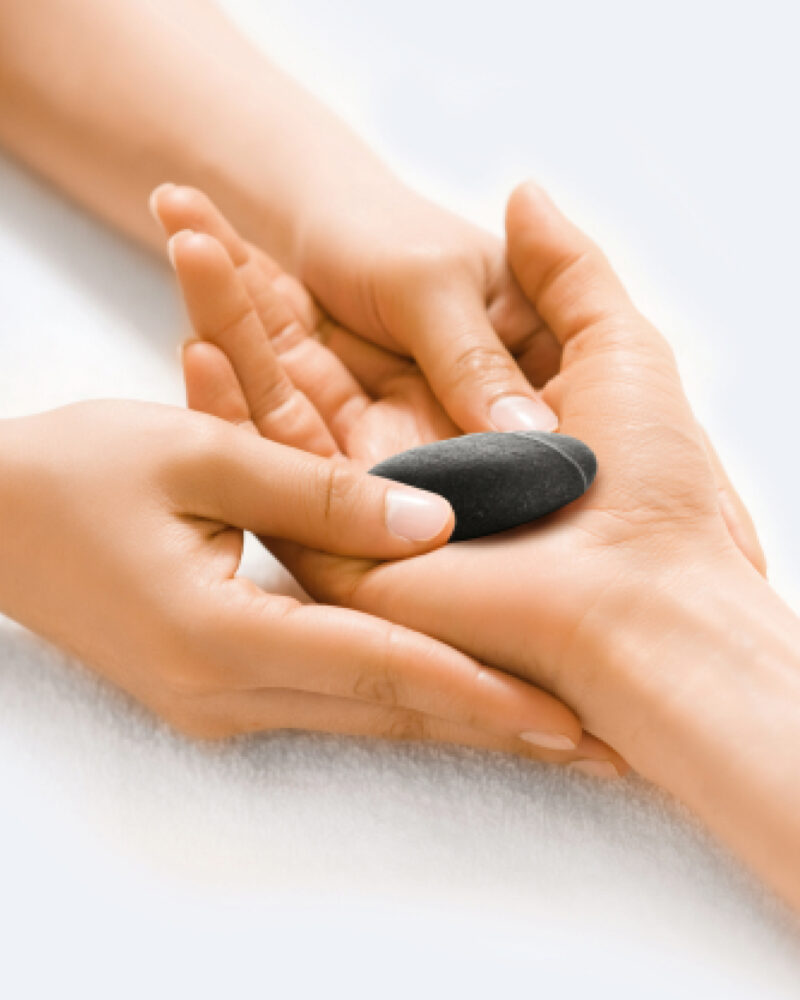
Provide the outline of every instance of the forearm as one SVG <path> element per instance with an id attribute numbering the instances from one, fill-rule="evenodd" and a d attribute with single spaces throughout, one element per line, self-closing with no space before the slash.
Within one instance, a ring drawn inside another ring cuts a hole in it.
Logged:
<path id="1" fill-rule="evenodd" d="M 628 642 L 617 643 L 614 652 L 608 652 L 614 699 L 628 718 L 620 723 L 627 745 L 617 747 L 637 770 L 679 798 L 714 832 L 795 907 L 800 909 L 800 624 L 796 616 L 743 560 L 741 570 L 712 578 L 707 586 L 690 580 L 643 613 Z"/>
<path id="2" fill-rule="evenodd" d="M 6 3 L 0 10 L 0 139 L 11 151 L 98 214 L 144 244 L 161 244 L 146 208 L 148 192 L 166 180 L 199 185 L 218 201 L 237 226 L 289 267 L 294 265 L 302 215 L 335 203 L 343 191 L 394 183 L 385 168 L 336 117 L 271 64 L 206 0 L 172 0 L 166 3 L 94 0 L 43 0 L 34 4 Z"/>
<path id="3" fill-rule="evenodd" d="M 0 613 L 22 621 L 23 592 L 28 587 L 24 575 L 27 554 L 36 535 L 35 526 L 30 524 L 35 506 L 34 498 L 41 493 L 43 484 L 35 478 L 35 457 L 26 446 L 24 429 L 27 418 L 0 419 Z"/>

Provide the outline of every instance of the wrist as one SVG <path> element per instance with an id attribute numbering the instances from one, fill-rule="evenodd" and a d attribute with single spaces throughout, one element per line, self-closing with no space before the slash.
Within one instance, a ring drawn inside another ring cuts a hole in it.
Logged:
<path id="1" fill-rule="evenodd" d="M 800 907 L 800 874 L 796 846 L 800 839 L 800 810 L 796 809 L 798 761 L 800 757 L 800 628 L 797 617 L 737 551 L 697 574 L 686 572 L 678 587 L 668 588 L 654 600 L 631 604 L 633 626 L 618 630 L 623 641 L 605 644 L 604 657 L 613 700 L 612 733 L 600 732 L 641 774 L 681 800 L 727 844 L 795 905 Z"/>
<path id="2" fill-rule="evenodd" d="M 738 551 L 732 550 L 694 567 L 689 565 L 661 578 L 662 586 L 643 586 L 616 596 L 617 608 L 604 607 L 605 620 L 615 622 L 594 644 L 604 688 L 601 735 L 615 746 L 639 773 L 692 805 L 699 799 L 735 793 L 733 788 L 723 788 L 723 777 L 741 785 L 752 765 L 758 771 L 760 756 L 781 755 L 782 728 L 790 746 L 800 720 L 800 625 L 796 616 Z"/>
<path id="3" fill-rule="evenodd" d="M 743 720 L 734 721 L 735 713 L 747 711 L 746 689 L 754 687 L 774 695 L 784 682 L 790 686 L 800 682 L 800 671 L 775 671 L 776 658 L 786 664 L 794 662 L 800 636 L 796 618 L 770 587 L 736 550 L 694 564 L 685 564 L 642 585 L 619 589 L 605 601 L 598 613 L 604 627 L 593 629 L 592 643 L 604 686 L 602 732 L 640 773 L 659 784 L 669 785 L 681 777 L 681 748 L 702 740 L 704 731 L 712 740 L 735 725 L 747 727 Z M 686 771 L 695 768 L 690 753 Z"/>

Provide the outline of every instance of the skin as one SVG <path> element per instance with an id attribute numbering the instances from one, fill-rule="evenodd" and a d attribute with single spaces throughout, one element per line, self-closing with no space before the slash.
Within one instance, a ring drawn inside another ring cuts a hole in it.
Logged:
<path id="1" fill-rule="evenodd" d="M 404 557 L 443 542 L 452 528 L 452 513 L 436 537 L 427 542 L 406 542 L 387 527 L 387 496 L 394 488 L 342 462 L 321 458 L 248 434 L 215 418 L 170 407 L 126 402 L 93 402 L 0 423 L 1 486 L 0 610 L 70 651 L 186 734 L 213 739 L 256 730 L 298 728 L 397 738 L 420 737 L 503 750 L 556 761 L 617 756 L 582 733 L 576 717 L 556 699 L 421 634 L 354 610 L 301 604 L 291 597 L 266 593 L 237 574 L 245 529 L 270 538 L 292 539 L 317 550 L 383 558 Z M 546 745 L 540 749 L 520 736 L 534 733 Z"/>
<path id="2" fill-rule="evenodd" d="M 414 358 L 451 423 L 468 432 L 499 426 L 491 413 L 496 400 L 517 397 L 531 404 L 516 425 L 552 425 L 554 408 L 566 432 L 582 435 L 598 452 L 604 472 L 584 504 L 520 536 L 449 548 L 400 564 L 348 559 L 285 543 L 272 543 L 313 591 L 408 622 L 562 693 L 579 708 L 586 724 L 698 811 L 792 900 L 800 898 L 792 853 L 798 826 L 790 807 L 796 758 L 796 623 L 739 554 L 763 570 L 763 558 L 748 517 L 684 402 L 669 352 L 632 308 L 592 251 L 555 251 L 528 234 L 530 257 L 519 254 L 518 207 L 509 216 L 509 270 L 501 242 L 423 200 L 395 179 L 345 127 L 247 44 L 211 6 L 191 0 L 109 4 L 99 0 L 44 0 L 0 7 L 0 137 L 8 149 L 125 232 L 152 246 L 156 238 L 143 209 L 145 192 L 168 176 L 208 188 L 246 235 L 305 281 L 331 318 L 396 355 L 375 355 L 334 330 L 331 344 L 350 364 L 371 401 L 344 441 L 305 412 L 316 428 L 308 446 L 359 453 L 349 436 L 392 409 L 405 417 L 418 437 L 447 433 L 428 396 L 418 409 L 391 388 L 397 372 L 415 387 L 422 383 L 401 356 Z M 28 557 L 50 523 L 60 526 L 54 546 L 88 523 L 84 511 L 102 495 L 93 465 L 83 507 L 65 519 L 36 492 L 55 481 L 34 462 L 28 474 L 20 441 L 28 436 L 44 455 L 66 417 L 61 415 L 2 430 L 31 494 L 3 485 L 4 516 L 18 518 Z M 93 655 L 86 612 L 53 599 L 51 620 L 6 583 L 4 597 L 11 612 L 110 671 L 119 647 Z M 216 382 L 220 354 L 192 352 L 202 403 L 213 409 L 215 395 L 228 411 L 249 380 Z M 114 523 L 128 495 L 158 496 L 165 468 L 188 469 L 185 459 L 168 460 L 154 447 L 155 468 L 137 464 L 138 479 L 105 514 Z M 118 427 L 104 412 L 86 410 L 53 462 L 91 438 L 91 420 Z M 26 578 L 16 537 L 6 541 L 9 564 L 34 594 L 54 572 L 49 560 L 35 580 Z M 96 564 L 117 566 L 119 533 L 97 534 Z M 102 439 L 104 456 L 138 439 L 130 428 L 117 439 Z M 140 597 L 151 578 L 124 568 L 120 579 L 140 581 L 130 598 Z M 167 549 L 175 528 L 174 505 L 159 536 Z M 541 275 L 524 261 L 551 257 L 557 261 Z M 85 628 L 74 635 L 60 621 L 72 614 Z M 273 412 L 253 401 L 259 425 Z M 699 694 L 714 711 L 696 709 Z M 394 421 L 395 441 L 408 436 Z"/>
<path id="3" fill-rule="evenodd" d="M 498 399 L 513 396 L 529 406 L 521 425 L 554 426 L 556 417 L 540 400 L 527 376 L 551 372 L 556 347 L 521 294 L 506 265 L 501 241 L 422 198 L 402 184 L 344 124 L 249 45 L 213 6 L 203 0 L 149 3 L 138 0 L 43 0 L 39 3 L 0 5 L 0 142 L 95 212 L 139 240 L 154 246 L 158 235 L 146 213 L 146 194 L 166 177 L 207 189 L 253 240 L 304 281 L 333 315 L 366 338 L 417 359 L 450 417 L 466 431 L 495 428 L 492 406 Z"/>
<path id="4" fill-rule="evenodd" d="M 334 379 L 325 352 L 297 343 L 289 382 L 312 392 L 323 415 L 318 421 L 297 394 L 281 414 L 281 441 L 302 444 L 324 456 L 354 455 L 363 465 L 412 444 L 467 430 L 555 425 L 555 415 L 536 390 L 557 373 L 562 345 L 520 290 L 501 241 L 425 200 L 400 182 L 344 124 L 249 45 L 213 5 L 199 0 L 148 2 L 89 0 L 42 0 L 35 4 L 0 4 L 0 139 L 8 150 L 121 231 L 152 247 L 161 243 L 145 208 L 147 192 L 167 176 L 193 182 L 210 191 L 255 247 L 263 247 L 309 286 L 321 308 L 294 284 L 294 304 L 304 318 L 304 330 L 323 337 L 355 373 L 357 384 L 339 368 Z M 714 462 L 721 507 L 731 532 L 756 564 L 764 563 L 750 519 L 718 462 Z M 574 716 L 561 707 L 535 730 L 538 739 L 573 746 L 582 757 L 613 756 L 596 741 L 580 736 Z M 283 398 L 279 383 L 253 404 L 258 424 L 269 419 L 271 401 Z M 260 368 L 239 372 L 249 392 L 259 393 Z M 493 404 L 511 399 L 526 406 L 497 415 Z"/>
<path id="5" fill-rule="evenodd" d="M 563 217 L 539 188 L 526 184 L 512 195 L 507 214 L 508 254 L 522 289 L 563 346 L 560 371 L 543 389 L 565 432 L 582 438 L 597 452 L 600 473 L 585 497 L 538 524 L 489 538 L 447 546 L 402 562 L 347 561 L 292 544 L 272 545 L 312 594 L 400 621 L 553 691 L 577 708 L 587 729 L 611 743 L 638 771 L 679 798 L 796 908 L 800 908 L 800 809 L 796 792 L 800 747 L 800 624 L 736 544 L 720 509 L 715 461 L 686 401 L 668 344 L 634 307 L 599 249 Z M 191 405 L 210 410 L 223 399 L 220 415 L 239 423 L 248 421 L 247 394 L 237 374 L 248 358 L 229 349 L 224 337 L 189 345 L 184 356 Z M 184 231 L 172 237 L 172 253 L 191 314 L 197 323 L 190 273 L 200 260 L 231 284 L 243 282 L 222 242 Z"/>
<path id="6" fill-rule="evenodd" d="M 536 391 L 559 371 L 562 344 L 519 288 L 501 240 L 433 204 L 405 186 L 339 119 L 250 45 L 216 7 L 205 0 L 116 0 L 40 0 L 36 3 L 0 3 L 0 143 L 119 230 L 152 247 L 162 246 L 145 208 L 148 191 L 168 177 L 206 190 L 246 237 L 305 283 L 330 320 L 401 356 L 414 358 L 450 423 L 465 431 L 554 428 L 557 416 Z M 750 518 L 715 454 L 711 454 L 721 510 L 732 534 L 754 564 L 763 569 L 764 558 Z M 361 351 L 358 362 L 371 385 L 388 370 L 385 355 Z M 498 414 L 493 404 L 511 399 L 522 406 Z M 437 416 L 437 434 L 452 429 Z"/>

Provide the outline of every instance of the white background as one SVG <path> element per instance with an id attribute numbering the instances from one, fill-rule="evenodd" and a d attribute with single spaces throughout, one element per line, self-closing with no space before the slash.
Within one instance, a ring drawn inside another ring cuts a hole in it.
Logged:
<path id="1" fill-rule="evenodd" d="M 0 625 L 0 995 L 7 996 L 395 996 L 661 996 L 789 997 L 800 991 L 798 938 L 776 906 L 678 811 L 635 780 L 608 787 L 503 757 L 280 734 L 226 747 L 197 747 L 173 737 L 116 694 L 11 624 Z M 606 247 L 637 298 L 675 345 L 690 395 L 758 522 L 776 587 L 799 608 L 797 495 L 798 237 L 800 230 L 797 22 L 793 3 L 420 3 L 229 0 L 226 5 L 266 49 L 353 122 L 411 182 L 495 230 L 510 186 L 532 174 Z M 11 164 L 0 162 L 0 416 L 20 413 L 92 395 L 181 400 L 175 348 L 182 324 L 167 270 L 107 232 Z"/>

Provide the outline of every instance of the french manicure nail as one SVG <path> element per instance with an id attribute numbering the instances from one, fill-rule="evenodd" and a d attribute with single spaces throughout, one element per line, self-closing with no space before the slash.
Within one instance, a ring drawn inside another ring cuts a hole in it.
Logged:
<path id="1" fill-rule="evenodd" d="M 610 779 L 619 778 L 620 774 L 611 762 L 598 760 L 579 760 L 570 763 L 568 766 L 572 769 L 589 776 L 604 779 Z"/>
<path id="2" fill-rule="evenodd" d="M 154 189 L 151 193 L 148 201 L 149 209 L 154 218 L 160 223 L 160 219 L 157 212 L 157 203 L 161 194 L 169 190 L 174 189 L 175 185 L 171 183 L 163 183 Z"/>
<path id="3" fill-rule="evenodd" d="M 410 541 L 426 541 L 438 535 L 443 529 L 452 516 L 452 509 L 445 499 L 435 494 L 409 489 L 389 489 L 386 494 L 386 522 L 389 529 L 393 534 Z"/>
<path id="4" fill-rule="evenodd" d="M 494 402 L 489 411 L 489 416 L 492 423 L 499 431 L 518 431 L 523 430 L 554 431 L 558 426 L 558 418 L 552 409 L 540 399 L 521 396 L 505 396 Z"/>
<path id="5" fill-rule="evenodd" d="M 551 733 L 536 731 L 527 731 L 520 734 L 520 739 L 527 742 L 545 749 L 560 750 L 572 750 L 576 748 L 577 744 L 569 737 L 563 734 Z"/>
<path id="6" fill-rule="evenodd" d="M 183 229 L 171 236 L 167 242 L 167 252 L 168 258 L 173 269 L 175 268 L 175 245 L 177 240 L 189 236 L 194 235 L 193 231 L 188 229 Z"/>
<path id="7" fill-rule="evenodd" d="M 167 242 L 167 255 L 171 266 L 175 269 L 174 242 L 178 234 L 175 234 L 169 238 Z"/>

